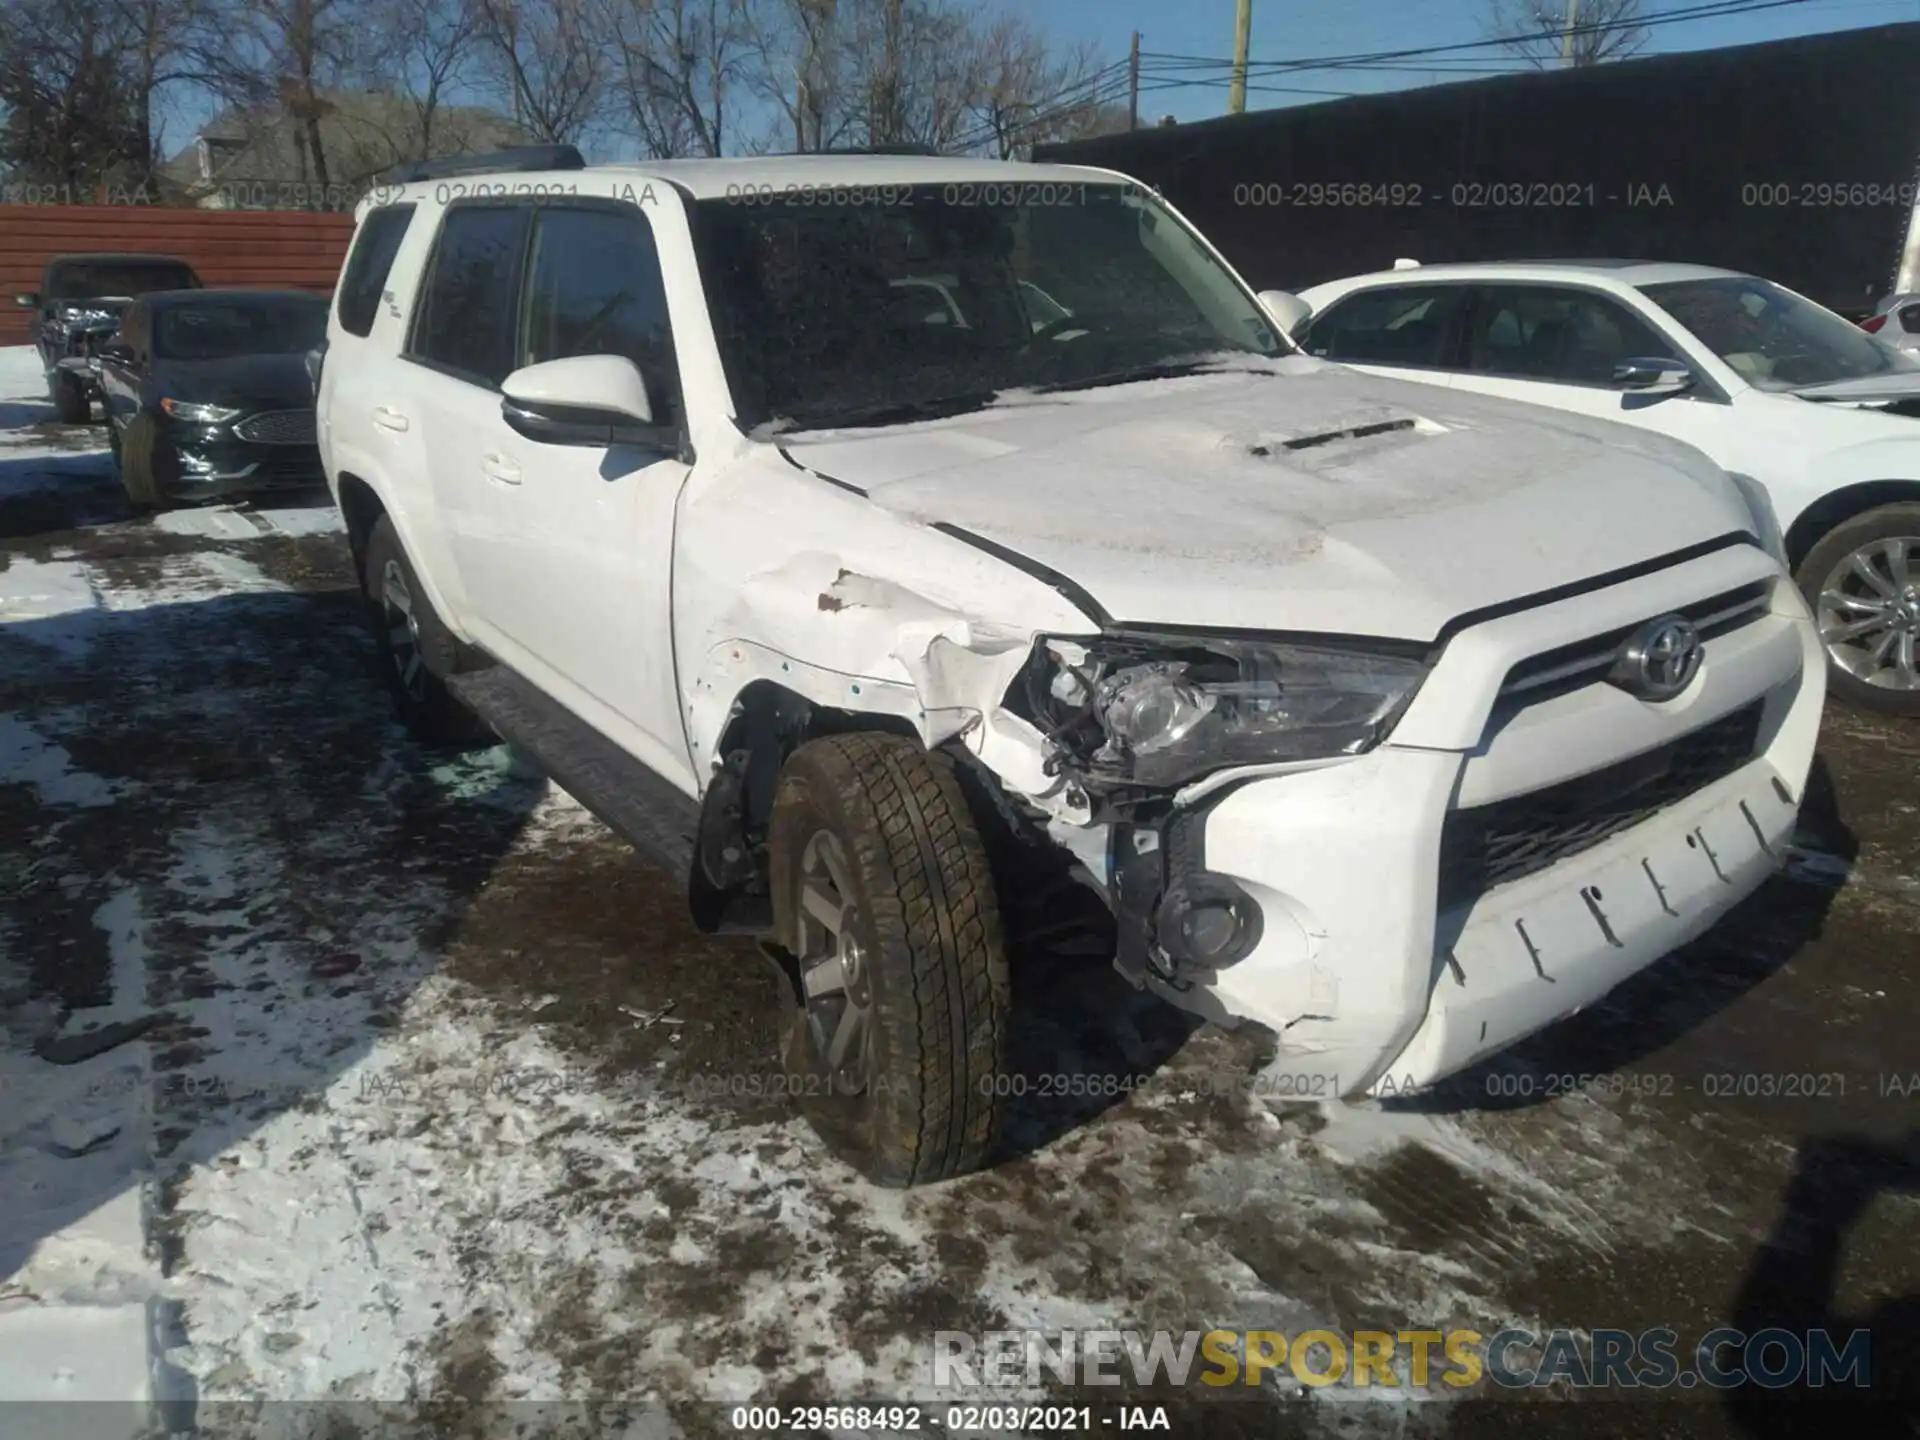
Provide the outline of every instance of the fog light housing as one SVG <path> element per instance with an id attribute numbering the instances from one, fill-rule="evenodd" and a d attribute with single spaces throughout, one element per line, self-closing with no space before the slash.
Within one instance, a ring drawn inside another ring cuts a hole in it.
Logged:
<path id="1" fill-rule="evenodd" d="M 1159 906 L 1156 929 L 1160 945 L 1175 959 L 1208 969 L 1221 970 L 1247 957 L 1259 944 L 1263 927 L 1260 907 L 1245 891 L 1225 876 L 1202 874 L 1170 888 Z"/>

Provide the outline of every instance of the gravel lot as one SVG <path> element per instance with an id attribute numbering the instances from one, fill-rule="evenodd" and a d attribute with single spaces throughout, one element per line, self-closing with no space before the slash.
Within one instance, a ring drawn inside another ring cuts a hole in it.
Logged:
<path id="1" fill-rule="evenodd" d="M 56 427 L 15 353 L 0 352 L 0 1247 L 0 1338 L 57 1331 L 63 1314 L 146 1313 L 157 1395 L 200 1402 L 236 1435 L 281 1413 L 211 1403 L 323 1398 L 424 1403 L 439 1434 L 505 1400 L 630 1400 L 638 1434 L 726 1433 L 718 1400 L 854 1402 L 926 1395 L 932 1332 L 1010 1327 L 1671 1328 L 1693 1338 L 1719 1324 L 1874 1327 L 1876 1387 L 1914 1386 L 1920 1302 L 1920 730 L 1833 709 L 1800 846 L 1787 871 L 1717 931 L 1592 1010 L 1417 1103 L 1367 1107 L 1274 1105 L 1229 1087 L 1259 1064 L 1258 1037 L 1222 1035 L 1130 993 L 1097 959 L 1023 957 L 1018 1057 L 1026 1074 L 1151 1075 L 1126 1096 L 1020 1105 L 1004 1164 L 958 1183 L 904 1195 L 873 1190 L 825 1159 L 783 1103 L 751 1092 L 777 1070 L 777 984 L 750 945 L 695 935 L 670 884 L 503 748 L 451 760 L 417 749 L 392 725 L 326 500 L 129 519 L 98 430 Z M 1181 1434 L 1542 1434 L 1538 1406 L 1367 1402 L 1277 1392 L 1195 1418 L 1190 1397 L 1160 1394 Z M 1631 1425 L 1606 1399 L 1575 1406 L 1597 1433 L 1786 1434 L 1773 1402 L 1697 1393 Z M 117 1020 L 145 1034 L 79 1067 L 43 1058 Z M 145 1251 L 74 1224 L 119 1202 L 136 1207 Z"/>

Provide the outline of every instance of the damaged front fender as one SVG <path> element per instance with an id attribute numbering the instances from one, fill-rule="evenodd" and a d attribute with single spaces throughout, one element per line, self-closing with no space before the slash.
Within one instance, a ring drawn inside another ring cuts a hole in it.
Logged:
<path id="1" fill-rule="evenodd" d="M 829 554 L 811 552 L 749 579 L 725 618 L 734 635 L 765 635 L 777 643 L 730 638 L 711 646 L 688 693 L 689 740 L 696 758 L 713 767 L 723 763 L 722 738 L 739 712 L 737 698 L 756 682 L 771 682 L 819 708 L 906 720 L 929 748 L 957 742 L 973 753 L 1008 789 L 1056 820 L 1083 825 L 1092 818 L 1087 796 L 1070 778 L 1048 773 L 1046 739 L 1034 725 L 1008 710 L 1002 701 L 1031 656 L 1035 633 L 969 614 L 957 602 L 881 577 L 855 572 Z"/>

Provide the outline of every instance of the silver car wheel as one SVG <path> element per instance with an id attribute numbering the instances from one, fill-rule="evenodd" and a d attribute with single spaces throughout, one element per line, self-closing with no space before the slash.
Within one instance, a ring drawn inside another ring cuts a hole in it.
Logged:
<path id="1" fill-rule="evenodd" d="M 1920 647 L 1920 536 L 1878 538 L 1858 548 L 1833 568 L 1821 586 L 1816 605 L 1816 618 L 1822 640 L 1833 665 L 1866 684 L 1894 691 L 1920 691 L 1920 664 L 1915 653 Z"/>
<path id="2" fill-rule="evenodd" d="M 388 649 L 397 671 L 402 689 L 413 700 L 423 700 L 426 692 L 426 671 L 422 653 L 419 621 L 404 571 L 396 560 L 388 560 L 382 572 L 381 594 Z"/>
<path id="3" fill-rule="evenodd" d="M 853 1095 L 867 1090 L 873 1063 L 871 970 L 845 853 L 836 835 L 821 829 L 803 848 L 800 869 L 800 942 L 798 964 L 805 1001 L 809 1043 L 837 1093 Z"/>

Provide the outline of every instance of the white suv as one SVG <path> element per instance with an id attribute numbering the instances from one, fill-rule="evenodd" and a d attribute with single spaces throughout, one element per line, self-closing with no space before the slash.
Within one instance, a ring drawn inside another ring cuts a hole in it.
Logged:
<path id="1" fill-rule="evenodd" d="M 791 982 L 790 1087 L 829 1146 L 882 1184 L 936 1181 L 988 1160 L 1007 1093 L 1008 958 L 1046 878 L 1071 873 L 1108 903 L 1121 973 L 1198 1015 L 1278 1032 L 1271 1088 L 1311 1100 L 1423 1087 L 1565 1016 L 1704 929 L 1774 870 L 1792 834 L 1825 691 L 1820 648 L 1767 516 L 1696 450 L 1621 426 L 1363 376 L 1295 353 L 1263 304 L 1205 240 L 1150 190 L 1109 171 L 925 157 L 824 156 L 586 168 L 567 150 L 413 170 L 362 206 L 319 376 L 320 444 L 407 720 L 429 739 L 510 738 L 618 831 L 677 868 L 703 928 L 755 932 Z"/>

